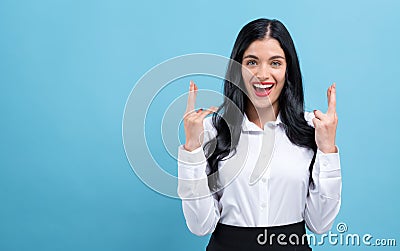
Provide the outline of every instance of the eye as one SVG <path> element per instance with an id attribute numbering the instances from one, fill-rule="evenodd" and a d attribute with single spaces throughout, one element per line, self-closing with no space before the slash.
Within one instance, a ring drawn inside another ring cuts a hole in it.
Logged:
<path id="1" fill-rule="evenodd" d="M 248 60 L 246 63 L 246 65 L 251 66 L 253 66 L 257 64 L 255 60 Z"/>
<path id="2" fill-rule="evenodd" d="M 277 61 L 272 61 L 271 65 L 273 65 L 271 66 L 276 68 L 282 65 L 281 62 Z"/>
<path id="3" fill-rule="evenodd" d="M 271 63 L 273 67 L 277 67 L 281 66 L 281 62 L 277 61 L 274 61 Z"/>

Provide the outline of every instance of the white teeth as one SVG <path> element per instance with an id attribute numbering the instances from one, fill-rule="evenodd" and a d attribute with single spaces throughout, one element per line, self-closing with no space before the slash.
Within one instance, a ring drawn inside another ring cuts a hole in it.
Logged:
<path id="1" fill-rule="evenodd" d="M 263 88 L 263 89 L 272 87 L 274 85 L 272 84 L 266 85 L 258 84 L 254 84 L 255 87 L 259 88 Z"/>

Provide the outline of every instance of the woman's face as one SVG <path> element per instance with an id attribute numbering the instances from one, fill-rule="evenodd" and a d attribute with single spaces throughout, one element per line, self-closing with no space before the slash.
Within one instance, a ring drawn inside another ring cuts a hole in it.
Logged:
<path id="1" fill-rule="evenodd" d="M 249 99 L 256 109 L 270 108 L 271 104 L 273 107 L 275 112 L 278 112 L 278 99 L 285 83 L 286 61 L 284 52 L 277 40 L 272 38 L 263 38 L 265 39 L 253 41 L 244 53 L 242 63 L 242 75 L 247 93 Z"/>

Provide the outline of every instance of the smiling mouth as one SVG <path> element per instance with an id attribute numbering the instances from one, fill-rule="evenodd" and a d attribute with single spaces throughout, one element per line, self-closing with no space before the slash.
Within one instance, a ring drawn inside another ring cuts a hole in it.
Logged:
<path id="1" fill-rule="evenodd" d="M 252 82 L 253 87 L 255 91 L 255 94 L 260 97 L 264 97 L 269 95 L 271 93 L 272 89 L 275 84 L 271 82 Z"/>

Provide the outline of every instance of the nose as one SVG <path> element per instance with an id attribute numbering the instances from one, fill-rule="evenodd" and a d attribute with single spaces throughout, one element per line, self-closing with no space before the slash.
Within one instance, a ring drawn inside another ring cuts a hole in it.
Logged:
<path id="1" fill-rule="evenodd" d="M 256 77 L 257 77 L 259 81 L 264 81 L 269 79 L 270 78 L 270 74 L 268 66 L 268 64 L 263 63 L 265 64 L 261 64 L 257 72 Z"/>

